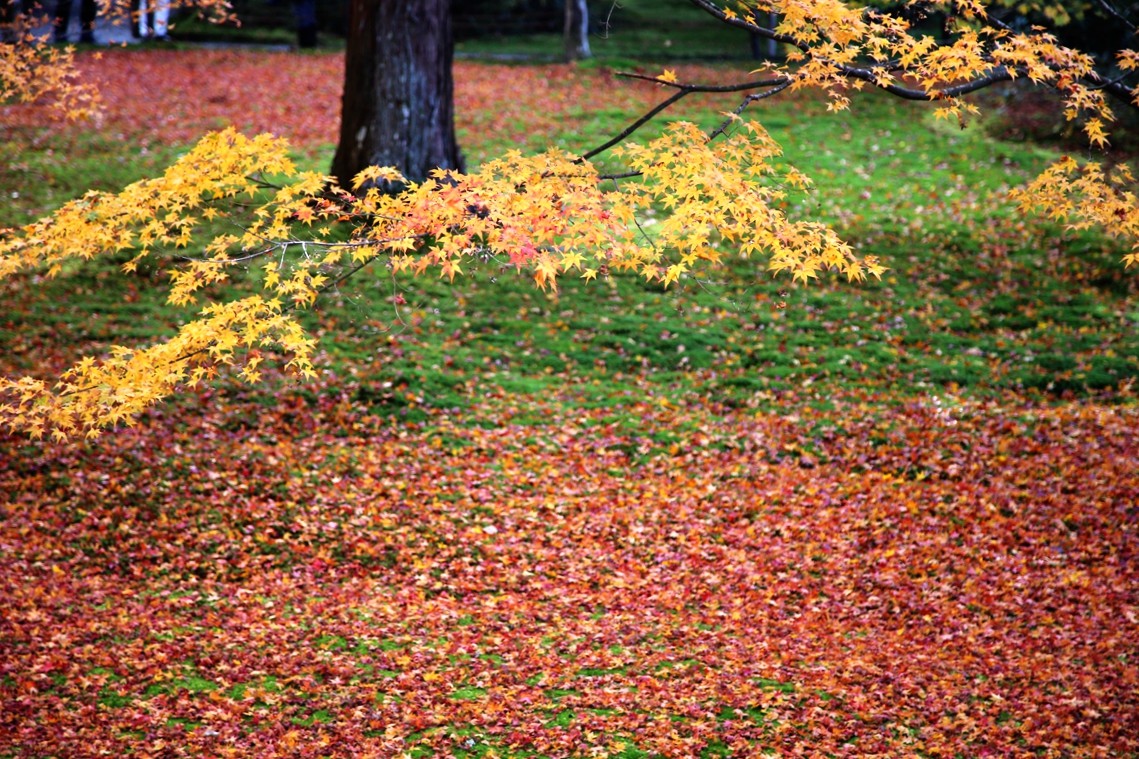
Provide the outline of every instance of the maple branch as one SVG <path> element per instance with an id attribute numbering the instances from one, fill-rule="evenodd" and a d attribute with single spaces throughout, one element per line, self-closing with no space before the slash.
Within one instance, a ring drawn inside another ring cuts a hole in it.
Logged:
<path id="1" fill-rule="evenodd" d="M 335 288 L 380 258 L 380 256 L 373 256 L 360 262 L 340 275 L 337 279 L 327 283 L 317 290 L 317 297 L 326 293 Z M 295 304 L 290 304 L 290 308 L 295 308 Z"/>
<path id="2" fill-rule="evenodd" d="M 781 76 L 774 79 L 761 80 L 725 85 L 710 85 L 672 82 L 657 76 L 651 76 L 628 72 L 618 72 L 616 76 L 623 78 L 642 80 L 665 86 L 697 93 L 729 93 L 774 86 L 781 84 L 785 81 L 789 81 L 789 77 Z"/>
<path id="3" fill-rule="evenodd" d="M 640 171 L 627 171 L 627 172 L 608 174 L 603 174 L 597 176 L 600 181 L 613 181 L 641 176 L 644 173 Z"/>
<path id="4" fill-rule="evenodd" d="M 265 256 L 269 254 L 277 244 L 273 244 L 271 247 L 263 249 L 244 255 L 230 256 L 223 260 L 204 257 L 185 255 L 174 255 L 173 258 L 179 261 L 206 263 L 211 262 L 226 265 L 234 265 L 248 262 Z"/>
<path id="5" fill-rule="evenodd" d="M 1097 72 L 1094 71 L 1080 78 L 1082 82 L 1089 83 L 1090 88 L 1104 91 L 1133 108 L 1139 107 L 1135 99 L 1135 91 L 1131 88 L 1126 86 L 1122 81 L 1130 74 L 1126 73 L 1113 80 L 1109 80 Z M 1136 34 L 1136 26 L 1106 0 L 1097 0 L 1101 7 L 1105 9 L 1110 15 L 1122 23 L 1132 34 Z M 1000 31 L 1012 33 L 1018 33 L 1010 26 L 990 13 L 986 10 L 981 16 L 982 20 L 987 24 Z M 1029 36 L 1030 32 L 1018 32 Z"/>
<path id="6" fill-rule="evenodd" d="M 1108 80 L 1097 72 L 1092 72 L 1083 77 L 1083 81 L 1090 82 L 1090 87 L 1104 91 L 1134 109 L 1139 109 L 1139 102 L 1137 102 L 1135 88 L 1128 86 L 1122 82 L 1126 77 L 1131 76 L 1135 72 L 1127 72 L 1114 79 Z"/>
<path id="7" fill-rule="evenodd" d="M 588 160 L 625 140 L 657 115 L 686 96 L 693 93 L 728 93 L 767 87 L 777 87 L 779 92 L 791 83 L 791 79 L 786 77 L 727 85 L 682 84 L 644 75 L 627 72 L 617 72 L 618 77 L 648 81 L 674 88 L 678 91 L 644 114 L 625 129 L 598 147 L 583 154 L 580 160 Z"/>
<path id="8" fill-rule="evenodd" d="M 771 29 L 760 26 L 753 21 L 749 21 L 739 16 L 730 16 L 726 14 L 710 0 L 690 0 L 694 5 L 715 17 L 722 22 L 768 39 L 793 46 L 805 52 L 809 51 L 808 46 L 788 35 L 778 33 Z"/>
<path id="9" fill-rule="evenodd" d="M 938 90 L 927 91 L 895 84 L 880 84 L 875 69 L 898 70 L 897 63 L 887 62 L 881 64 L 854 66 L 847 64 L 836 64 L 835 69 L 844 77 L 870 83 L 888 93 L 907 100 L 930 101 L 960 97 L 1002 82 L 1012 81 L 1019 72 L 1000 66 L 977 78 Z M 743 17 L 727 14 L 710 0 L 689 0 L 698 8 L 708 13 L 723 23 L 799 49 L 809 58 L 819 60 L 811 51 L 810 46 L 788 35 L 778 33 Z M 1111 95 L 1132 108 L 1139 108 L 1134 88 L 1126 86 L 1120 79 L 1109 80 L 1094 71 L 1080 78 L 1086 83 Z M 1013 28 L 998 18 L 986 12 L 979 15 L 982 21 L 993 28 L 1006 32 L 1014 32 Z M 1137 28 L 1106 0 L 1096 0 L 1133 33 Z M 653 77 L 635 76 L 637 78 L 664 83 Z"/>
<path id="10" fill-rule="evenodd" d="M 1139 31 L 1134 23 L 1120 12 L 1115 6 L 1106 0 L 1097 0 L 1098 4 L 1112 17 L 1120 22 L 1133 34 Z"/>
<path id="11" fill-rule="evenodd" d="M 601 145 L 585 153 L 580 157 L 579 161 L 586 161 L 618 144 L 626 139 L 651 120 L 658 114 L 688 95 L 691 91 L 681 89 L 643 115 L 619 133 Z"/>
<path id="12" fill-rule="evenodd" d="M 732 112 L 735 117 L 740 116 L 747 107 L 754 102 L 771 97 L 790 87 L 792 80 L 788 78 L 787 81 L 771 89 L 761 93 L 752 93 L 746 96 L 739 106 Z M 709 134 L 708 139 L 710 141 L 725 133 L 727 129 L 735 120 L 734 118 L 727 118 L 720 126 Z"/>
<path id="13" fill-rule="evenodd" d="M 926 91 L 893 84 L 882 85 L 871 67 L 859 67 L 842 64 L 835 66 L 843 76 L 873 84 L 887 92 L 904 99 L 926 101 L 958 97 L 992 85 L 998 82 L 1011 80 L 1013 76 L 1009 70 L 1002 66 L 979 78 L 940 90 Z M 810 57 L 815 58 L 808 45 L 789 36 L 779 33 L 738 16 L 729 16 L 709 0 L 690 0 L 693 4 L 728 25 L 743 29 L 760 36 L 796 47 Z M 999 20 L 986 17 L 994 23 L 1004 25 Z"/>
<path id="14" fill-rule="evenodd" d="M 867 68 L 843 65 L 838 68 L 845 76 L 875 85 L 884 91 L 903 99 L 921 101 L 931 101 L 959 97 L 988 87 L 999 82 L 1011 81 L 1015 78 L 1012 71 L 1002 65 L 982 76 L 966 82 L 941 89 L 927 91 L 894 84 L 881 85 L 874 72 Z"/>
<path id="15" fill-rule="evenodd" d="M 1002 20 L 992 15 L 988 9 L 984 9 L 980 16 L 985 23 L 1000 31 L 1006 32 L 1015 33 L 1014 29 Z"/>

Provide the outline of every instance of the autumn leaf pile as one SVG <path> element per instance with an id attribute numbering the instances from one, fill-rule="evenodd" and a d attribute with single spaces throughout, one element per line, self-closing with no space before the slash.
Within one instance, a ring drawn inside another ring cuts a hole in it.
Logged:
<path id="1" fill-rule="evenodd" d="M 754 755 L 765 749 L 786 755 L 1124 756 L 1139 750 L 1136 425 L 1135 411 L 1102 407 L 894 406 L 854 397 L 824 415 L 805 406 L 785 416 L 630 402 L 626 408 L 566 413 L 562 398 L 494 404 L 415 426 L 378 421 L 329 396 L 318 405 L 287 396 L 245 424 L 228 422 L 224 405 L 205 414 L 160 413 L 90 449 L 27 447 L 8 439 L 0 475 L 0 573 L 6 601 L 0 623 L 0 741 L 9 755 L 399 756 L 406 752 L 643 756 Z M 656 452 L 647 434 L 673 432 L 675 442 Z M 616 421 L 615 411 L 644 420 L 635 431 Z"/>
<path id="2" fill-rule="evenodd" d="M 144 146 L 155 143 L 193 143 L 207 131 L 231 125 L 248 134 L 269 133 L 287 136 L 293 145 L 310 148 L 337 142 L 343 76 L 343 56 L 255 52 L 236 49 L 232 50 L 162 51 L 112 50 L 76 56 L 76 67 L 81 77 L 98 88 L 103 108 L 98 128 Z M 605 106 L 640 108 L 660 100 L 660 90 L 650 85 L 614 81 L 605 71 L 594 77 L 575 76 L 571 68 L 550 65 L 518 67 L 494 66 L 458 61 L 455 65 L 457 119 L 460 133 L 495 134 L 515 143 L 513 147 L 543 148 L 551 136 L 582 116 L 582 108 L 601 85 L 606 89 Z M 10 126 L 41 125 L 50 120 L 46 105 L 6 109 L 0 118 Z M 541 109 L 530 108 L 527 100 L 503 98 L 501 84 L 507 72 L 516 90 L 530 92 L 541 99 Z M 148 97 L 137 97 L 141 83 L 146 83 Z"/>

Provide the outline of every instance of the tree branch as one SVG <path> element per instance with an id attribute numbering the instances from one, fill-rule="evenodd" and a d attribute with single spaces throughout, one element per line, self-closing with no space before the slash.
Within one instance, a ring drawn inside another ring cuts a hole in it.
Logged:
<path id="1" fill-rule="evenodd" d="M 787 88 L 791 85 L 792 81 L 788 78 L 785 82 L 771 89 L 761 93 L 752 93 L 746 96 L 742 103 L 733 112 L 734 116 L 740 116 L 747 107 L 752 103 L 775 95 Z M 728 127 L 734 122 L 735 118 L 727 118 L 719 127 L 709 134 L 708 139 L 710 141 L 725 133 Z"/>
<path id="2" fill-rule="evenodd" d="M 618 134 L 599 146 L 585 153 L 580 157 L 579 161 L 586 161 L 616 145 L 625 140 L 641 127 L 670 106 L 688 95 L 691 91 L 682 89 L 674 93 L 667 99 L 648 111 Z"/>
<path id="3" fill-rule="evenodd" d="M 628 72 L 619 72 L 615 75 L 622 78 L 636 79 L 691 92 L 700 93 L 729 93 L 775 86 L 782 84 L 790 79 L 786 76 L 782 76 L 772 79 L 758 80 L 747 82 L 725 85 L 710 85 L 670 82 L 660 78 Z"/>
<path id="4" fill-rule="evenodd" d="M 904 99 L 922 101 L 956 98 L 983 89 L 1000 82 L 1012 81 L 1019 72 L 1000 66 L 981 76 L 966 82 L 936 90 L 929 91 L 892 84 L 882 85 L 873 71 L 878 68 L 892 69 L 891 64 L 879 64 L 860 66 L 842 64 L 835 67 L 843 77 L 870 83 L 891 94 Z M 743 17 L 729 17 L 711 0 L 689 0 L 693 5 L 711 15 L 723 23 L 797 48 L 810 58 L 814 57 L 809 46 L 787 35 L 777 33 Z M 1132 108 L 1139 108 L 1136 98 L 1136 91 L 1119 80 L 1110 80 L 1094 72 L 1082 78 L 1084 82 L 1111 95 Z M 1133 23 L 1125 17 L 1107 0 L 1096 1 L 1133 33 L 1139 31 Z M 1002 32 L 1016 33 L 1011 27 L 999 19 L 986 12 L 982 16 L 982 22 Z"/>
<path id="5" fill-rule="evenodd" d="M 790 84 L 791 79 L 785 76 L 776 78 L 728 85 L 681 84 L 639 74 L 618 71 L 618 77 L 647 81 L 674 88 L 678 91 L 644 114 L 621 132 L 601 145 L 582 155 L 580 161 L 588 160 L 625 140 L 657 115 L 686 96 L 693 93 L 727 93 L 771 87 L 780 91 Z"/>
<path id="6" fill-rule="evenodd" d="M 1121 81 L 1131 73 L 1109 81 L 1097 72 L 1093 72 L 1083 78 L 1093 88 L 1102 90 L 1134 109 L 1139 109 L 1139 104 L 1135 88 L 1128 86 Z"/>
<path id="7" fill-rule="evenodd" d="M 1138 30 L 1135 24 L 1130 19 L 1125 16 L 1112 4 L 1106 0 L 1097 0 L 1098 4 L 1111 16 L 1123 24 L 1132 34 L 1136 34 Z"/>
<path id="8" fill-rule="evenodd" d="M 805 44 L 798 41 L 789 35 L 779 34 L 772 29 L 760 26 L 756 23 L 739 16 L 729 17 L 717 6 L 709 0 L 690 0 L 695 6 L 713 16 L 725 24 L 756 34 L 764 38 L 790 45 L 807 53 L 808 48 Z"/>
<path id="9" fill-rule="evenodd" d="M 883 85 L 879 82 L 875 73 L 871 69 L 843 65 L 838 68 L 844 76 L 874 84 L 881 89 L 902 99 L 924 101 L 935 101 L 941 99 L 954 98 L 980 90 L 999 82 L 1010 81 L 1014 78 L 1013 72 L 1003 66 L 995 68 L 986 74 L 973 80 L 941 89 L 927 91 L 894 84 Z"/>

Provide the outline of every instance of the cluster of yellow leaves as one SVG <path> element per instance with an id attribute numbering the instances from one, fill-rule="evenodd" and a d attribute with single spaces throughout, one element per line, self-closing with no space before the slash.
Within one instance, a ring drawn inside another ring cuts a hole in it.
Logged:
<path id="1" fill-rule="evenodd" d="M 51 45 L 47 39 L 35 35 L 34 30 L 49 26 L 51 22 L 38 4 L 25 3 L 23 8 L 0 26 L 5 38 L 0 44 L 0 104 L 15 102 L 23 103 L 48 102 L 67 120 L 79 120 L 94 117 L 98 113 L 100 106 L 97 90 L 77 77 L 72 47 Z M 170 9 L 194 9 L 200 17 L 215 23 L 239 23 L 228 0 L 169 0 Z M 137 16 L 137 2 L 132 6 L 131 0 L 101 0 L 98 13 L 105 18 L 124 19 Z"/>
<path id="2" fill-rule="evenodd" d="M 67 261 L 126 251 L 136 253 L 122 268 L 129 271 L 156 248 L 187 246 L 202 218 L 217 218 L 237 195 L 257 195 L 260 184 L 253 178 L 273 174 L 296 175 L 284 141 L 265 135 L 250 139 L 230 130 L 209 135 L 160 177 L 136 182 L 117 194 L 93 192 L 60 208 L 55 214 L 18 230 L 8 230 L 0 236 L 0 279 L 35 266 L 54 276 L 63 271 Z M 35 436 L 67 437 L 81 429 L 92 435 L 100 428 L 126 422 L 144 408 L 173 393 L 179 385 L 197 383 L 215 364 L 231 362 L 236 350 L 272 345 L 293 355 L 291 365 L 303 373 L 311 373 L 311 341 L 282 308 L 280 301 L 257 296 L 230 303 L 208 305 L 171 340 L 141 351 L 115 346 L 103 360 L 85 359 L 63 374 L 55 386 L 36 379 L 0 379 L 0 416 L 7 425 Z M 189 303 L 201 286 L 222 281 L 235 261 L 228 249 L 236 242 L 224 234 L 208 244 L 209 258 L 188 261 L 173 272 L 169 301 L 179 304 Z M 251 381 L 256 379 L 257 357 L 249 359 L 242 374 Z M 295 181 L 312 184 L 303 173 Z"/>
<path id="3" fill-rule="evenodd" d="M 539 286 L 554 289 L 559 275 L 616 259 L 630 233 L 630 217 L 619 212 L 602 188 L 595 168 L 564 151 L 552 150 L 530 157 L 514 151 L 483 165 L 476 173 L 437 172 L 432 178 L 394 197 L 372 189 L 356 202 L 356 208 L 375 220 L 364 231 L 367 245 L 353 251 L 354 261 L 379 250 L 392 255 L 392 270 L 420 274 L 433 267 L 449 279 L 464 272 L 465 265 L 487 261 L 530 270 Z"/>
<path id="4" fill-rule="evenodd" d="M 251 139 L 229 130 L 208 135 L 160 177 L 139 181 L 116 193 L 92 191 L 60 208 L 52 215 L 16 231 L 0 236 L 0 279 L 21 269 L 36 266 L 45 267 L 50 276 L 58 275 L 67 259 L 90 259 L 100 255 L 128 250 L 137 252 L 123 267 L 130 272 L 155 246 L 186 247 L 202 218 L 213 218 L 227 211 L 225 202 L 240 194 L 255 195 L 259 184 L 252 177 L 296 172 L 286 155 L 286 142 L 265 134 Z M 208 262 L 195 262 L 175 275 L 174 303 L 187 302 L 190 293 L 205 281 L 217 281 Z M 217 258 L 225 252 L 214 250 Z"/>
<path id="5" fill-rule="evenodd" d="M 735 0 L 733 8 L 719 9 L 708 0 L 696 1 L 727 19 L 764 18 L 769 13 L 778 14 L 779 22 L 773 32 L 790 45 L 788 60 L 791 65 L 780 69 L 794 88 L 819 87 L 829 92 L 834 110 L 849 105 L 848 91 L 869 84 L 940 102 L 938 117 L 959 117 L 976 109 L 960 97 L 967 85 L 993 79 L 1024 78 L 1059 90 L 1064 100 L 1064 112 L 1067 120 L 1082 120 L 1085 133 L 1095 145 L 1107 144 L 1105 125 L 1113 120 L 1113 113 L 1096 78 L 1092 57 L 1059 44 L 1053 36 L 1038 29 L 1022 32 L 991 21 L 985 6 L 975 0 L 957 0 L 939 5 L 953 19 L 956 35 L 950 43 L 939 44 L 933 36 L 914 33 L 907 21 L 895 15 L 869 10 L 838 0 Z M 1121 64 L 1135 66 L 1135 53 L 1123 54 Z"/>
<path id="6" fill-rule="evenodd" d="M 181 306 L 202 297 L 202 290 L 260 259 L 262 296 L 207 306 L 170 341 L 144 350 L 115 349 L 103 360 L 85 359 L 68 371 L 54 387 L 34 379 L 0 381 L 0 419 L 15 430 L 63 437 L 120 423 L 184 385 L 198 382 L 218 364 L 232 363 L 238 351 L 252 352 L 241 375 L 255 381 L 262 346 L 292 354 L 291 367 L 310 374 L 312 343 L 289 314 L 313 303 L 321 292 L 379 259 L 393 271 L 454 277 L 483 262 L 527 271 L 541 288 L 556 289 L 558 278 L 571 272 L 589 280 L 608 270 L 626 270 L 668 285 L 733 251 L 741 255 L 768 254 L 768 268 L 804 281 L 829 268 L 855 280 L 884 270 L 873 257 L 860 259 L 824 224 L 791 221 L 775 207 L 789 188 L 805 189 L 806 179 L 794 170 L 774 166 L 781 149 L 759 125 L 738 120 L 732 134 L 712 142 L 691 123 L 673 124 L 659 140 L 622 150 L 634 175 L 618 179 L 601 178 L 593 164 L 558 149 L 528 157 L 514 151 L 470 174 L 441 170 L 423 183 L 407 183 L 393 169 L 373 168 L 361 173 L 353 184 L 358 195 L 334 186 L 328 177 L 296 171 L 287 158 L 285 141 L 266 136 L 249 139 L 231 130 L 209 135 L 160 177 L 135 183 L 117 194 L 92 192 L 44 219 L 0 239 L 0 279 L 32 267 L 57 275 L 71 259 L 123 251 L 134 253 L 123 266 L 130 271 L 155 250 L 187 248 L 203 221 L 235 212 L 237 196 L 249 198 L 249 219 L 236 230 L 197 243 L 205 252 L 201 258 L 184 257 L 172 270 L 169 301 Z M 375 182 L 403 183 L 401 193 L 382 193 Z M 328 231 L 348 226 L 350 236 L 329 237 Z"/>
<path id="7" fill-rule="evenodd" d="M 176 391 L 181 386 L 191 386 L 212 375 L 215 365 L 231 363 L 236 350 L 275 346 L 294 355 L 289 365 L 306 375 L 312 375 L 311 358 L 313 345 L 300 326 L 282 310 L 280 303 L 253 296 L 233 302 L 209 305 L 170 340 L 139 351 L 117 346 L 104 359 L 85 358 L 63 373 L 55 385 L 29 377 L 18 379 L 0 378 L 0 416 L 8 427 L 38 437 L 49 434 L 56 439 L 65 439 L 81 431 L 92 438 L 103 428 L 121 423 L 129 425 L 137 414 Z M 258 378 L 259 354 L 249 357 L 241 374 L 251 382 Z"/>
<path id="8" fill-rule="evenodd" d="M 1139 263 L 1139 202 L 1133 190 L 1135 179 L 1126 167 L 1118 167 L 1109 177 L 1100 165 L 1093 163 L 1081 166 L 1072 158 L 1066 157 L 1051 166 L 1027 186 L 1012 192 L 1013 197 L 1025 211 L 1040 211 L 1053 219 L 1067 222 L 1070 229 L 1085 229 L 1096 225 L 1111 235 L 1132 242 L 1132 252 L 1124 256 L 1124 263 L 1129 267 Z"/>
<path id="9" fill-rule="evenodd" d="M 743 121 L 734 136 L 712 142 L 691 123 L 675 123 L 655 142 L 617 150 L 637 176 L 611 180 L 599 177 L 593 165 L 563 151 L 551 150 L 533 157 L 514 152 L 486 164 L 476 173 L 439 172 L 430 180 L 393 197 L 373 189 L 352 202 L 352 213 L 373 220 L 361 230 L 349 255 L 357 264 L 380 252 L 391 256 L 393 270 L 420 274 L 434 267 L 446 278 L 462 274 L 468 263 L 491 261 L 530 271 L 539 287 L 555 289 L 557 278 L 572 271 L 589 280 L 605 269 L 634 271 L 648 279 L 671 284 L 700 262 L 716 264 L 727 247 L 746 257 L 761 250 L 771 255 L 770 268 L 806 280 L 825 268 L 840 270 L 853 280 L 883 271 L 874 259 L 857 259 L 832 231 L 819 224 L 793 223 L 771 205 L 785 196 L 782 186 L 804 187 L 803 177 L 793 170 L 780 174 L 770 163 L 781 151 L 762 127 Z M 668 213 L 659 221 L 652 216 L 659 207 Z M 359 187 L 375 172 L 356 178 Z"/>
<path id="10" fill-rule="evenodd" d="M 664 136 L 644 146 L 634 145 L 621 150 L 631 167 L 643 173 L 644 180 L 623 189 L 622 203 L 634 217 L 658 206 L 668 210 L 668 216 L 632 242 L 636 244 L 627 254 L 645 275 L 669 283 L 677 280 L 700 262 L 718 263 L 725 244 L 745 257 L 762 252 L 771 256 L 767 267 L 774 272 L 788 271 L 800 282 L 816 277 L 823 268 L 841 271 L 850 280 L 862 280 L 867 273 L 879 276 L 884 270 L 874 257 L 858 258 L 833 230 L 819 223 L 791 221 L 773 205 L 785 197 L 784 187 L 803 188 L 806 179 L 793 170 L 781 172 L 770 162 L 781 154 L 781 148 L 758 123 L 737 120 L 738 129 L 733 136 L 710 144 L 693 124 L 675 124 Z"/>
<path id="11" fill-rule="evenodd" d="M 0 43 L 0 104 L 15 102 L 30 103 L 50 99 L 55 108 L 68 120 L 78 120 L 92 117 L 98 109 L 98 94 L 93 87 L 79 81 L 74 64 L 73 49 L 65 47 L 55 47 L 32 35 L 32 29 L 40 22 L 22 14 L 11 22 L 6 30 L 12 41 Z"/>

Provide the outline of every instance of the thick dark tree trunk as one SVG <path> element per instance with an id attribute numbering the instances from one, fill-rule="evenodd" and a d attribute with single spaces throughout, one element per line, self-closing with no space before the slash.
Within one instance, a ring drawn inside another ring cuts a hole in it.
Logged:
<path id="1" fill-rule="evenodd" d="M 586 0 L 565 0 L 565 25 L 564 34 L 565 56 L 567 60 L 578 60 L 591 57 L 591 53 L 588 40 L 588 12 Z"/>
<path id="2" fill-rule="evenodd" d="M 453 44 L 450 0 L 350 0 L 347 39 L 345 86 L 343 95 L 340 139 L 330 172 L 347 188 L 356 173 L 371 165 L 397 167 L 409 180 L 422 181 L 433 168 L 464 168 L 454 131 L 452 62 Z"/>

